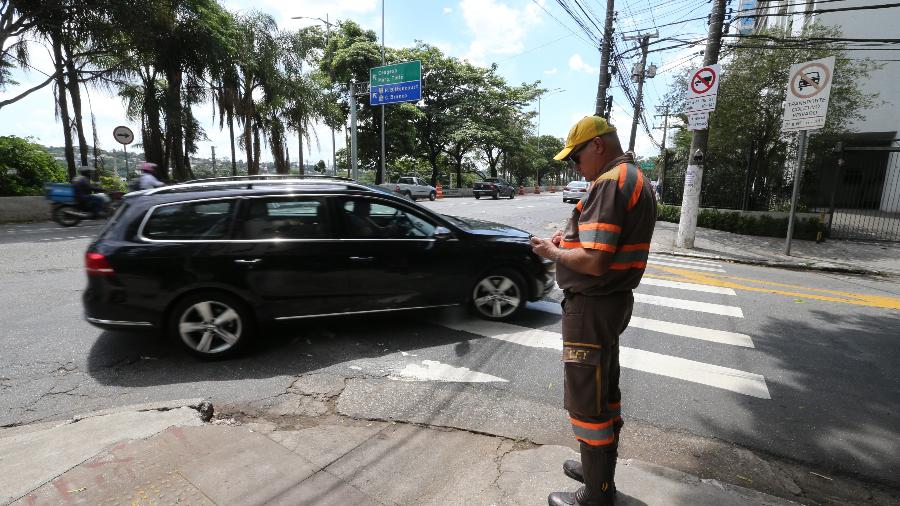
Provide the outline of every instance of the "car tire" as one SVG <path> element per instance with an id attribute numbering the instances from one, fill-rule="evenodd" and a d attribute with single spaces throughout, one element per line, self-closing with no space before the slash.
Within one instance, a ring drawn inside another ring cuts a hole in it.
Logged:
<path id="1" fill-rule="evenodd" d="M 430 201 L 435 201 L 436 199 L 436 193 L 435 191 L 431 191 L 428 198 L 429 198 Z"/>
<path id="2" fill-rule="evenodd" d="M 480 199 L 481 195 L 480 197 L 480 194 L 475 194 L 474 196 L 476 200 Z"/>
<path id="3" fill-rule="evenodd" d="M 492 195 L 492 199 L 495 200 L 497 200 L 499 197 L 499 192 L 495 190 Z"/>
<path id="4" fill-rule="evenodd" d="M 515 190 L 514 190 L 510 192 L 509 199 L 511 200 L 515 198 Z"/>
<path id="5" fill-rule="evenodd" d="M 406 198 L 414 202 L 416 200 L 412 193 L 409 191 L 405 191 L 404 194 L 405 198 Z"/>
<path id="6" fill-rule="evenodd" d="M 188 353 L 202 360 L 217 360 L 233 357 L 245 349 L 252 340 L 256 325 L 255 317 L 244 301 L 227 293 L 216 291 L 203 291 L 190 294 L 182 299 L 172 308 L 168 324 L 168 335 L 181 345 Z"/>
<path id="7" fill-rule="evenodd" d="M 493 269 L 482 275 L 474 285 L 471 292 L 470 307 L 479 317 L 493 321 L 499 321 L 509 319 L 520 311 L 525 305 L 527 301 L 527 286 L 522 276 L 512 269 L 500 268 L 502 269 Z"/>

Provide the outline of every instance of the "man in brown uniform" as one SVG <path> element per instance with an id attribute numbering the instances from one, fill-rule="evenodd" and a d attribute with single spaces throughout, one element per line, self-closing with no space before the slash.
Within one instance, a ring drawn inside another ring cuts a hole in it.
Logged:
<path id="1" fill-rule="evenodd" d="M 569 460 L 562 466 L 567 475 L 586 484 L 575 493 L 555 492 L 548 497 L 549 505 L 609 505 L 615 502 L 614 476 L 620 430 L 622 426 L 619 381 L 619 336 L 626 328 L 631 317 L 633 302 L 632 290 L 638 286 L 645 268 L 656 217 L 656 202 L 650 182 L 635 165 L 633 153 L 624 153 L 614 129 L 602 117 L 584 117 L 570 130 L 565 147 L 554 159 L 570 160 L 591 185 L 586 196 L 576 205 L 564 232 L 558 232 L 550 239 L 532 238 L 533 250 L 540 256 L 557 262 L 557 282 L 564 291 L 562 326 L 565 385 L 564 405 L 569 414 L 575 436 L 580 442 L 581 462 Z"/>

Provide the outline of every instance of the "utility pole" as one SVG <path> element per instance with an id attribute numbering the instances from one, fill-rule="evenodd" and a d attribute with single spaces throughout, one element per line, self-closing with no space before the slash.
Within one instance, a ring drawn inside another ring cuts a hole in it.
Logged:
<path id="1" fill-rule="evenodd" d="M 708 145 L 708 129 L 694 131 L 689 152 L 689 163 L 685 175 L 685 181 L 679 225 L 676 241 L 676 246 L 682 248 L 693 249 L 698 215 L 705 153 Z M 708 42 L 705 49 L 703 67 L 717 63 L 720 50 L 724 16 L 726 5 L 726 0 L 714 0 L 714 6 L 711 14 L 708 35 Z"/>
<path id="2" fill-rule="evenodd" d="M 637 81 L 637 95 L 635 100 L 633 121 L 629 141 L 629 151 L 633 151 L 635 146 L 637 129 L 640 121 L 642 112 L 643 84 L 646 78 L 651 78 L 655 77 L 656 67 L 653 65 L 645 71 L 648 51 L 649 39 L 652 37 L 658 37 L 658 32 L 652 35 L 639 35 L 632 37 L 625 37 L 625 40 L 640 40 L 641 54 L 641 63 L 632 70 L 632 79 Z"/>
<path id="3" fill-rule="evenodd" d="M 662 158 L 662 165 L 659 174 L 659 179 L 657 189 L 661 201 L 663 195 L 665 175 L 667 168 L 667 153 L 666 149 L 667 135 L 667 128 L 669 113 L 669 107 L 668 105 L 664 107 L 664 115 L 655 115 L 655 117 L 663 116 L 664 120 L 663 133 L 661 146 Z"/>
<path id="4" fill-rule="evenodd" d="M 381 127 L 380 129 L 381 145 L 380 170 L 377 171 L 375 181 L 376 185 L 384 183 L 385 165 L 385 105 L 381 104 Z M 381 61 L 383 67 L 385 64 L 384 33 L 384 24 L 385 0 L 382 0 L 382 30 Z"/>
<path id="5" fill-rule="evenodd" d="M 216 163 L 215 146 L 211 146 L 212 166 L 213 176 L 216 176 Z"/>
<path id="6" fill-rule="evenodd" d="M 595 116 L 605 116 L 607 120 L 609 119 L 606 104 L 606 97 L 610 83 L 609 62 L 612 42 L 613 30 L 613 23 L 615 15 L 614 8 L 614 0 L 607 0 L 607 8 L 603 38 L 601 46 L 601 53 L 600 72 L 595 109 Z"/>

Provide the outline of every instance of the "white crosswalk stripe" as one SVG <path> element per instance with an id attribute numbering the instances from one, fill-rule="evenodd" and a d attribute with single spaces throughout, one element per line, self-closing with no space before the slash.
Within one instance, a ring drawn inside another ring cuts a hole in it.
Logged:
<path id="1" fill-rule="evenodd" d="M 708 313 L 734 317 L 743 318 L 743 314 L 740 307 L 709 303 L 690 300 L 667 297 L 638 293 L 634 293 L 634 298 L 635 302 L 641 303 Z"/>
<path id="2" fill-rule="evenodd" d="M 764 376 L 741 370 L 640 349 L 620 346 L 620 367 L 677 379 L 762 399 L 772 399 Z M 445 327 L 526 347 L 562 350 L 562 335 L 557 332 L 530 328 L 504 323 L 472 319 L 466 320 L 449 319 L 438 322 Z M 632 316 L 629 327 L 679 337 L 731 346 L 755 348 L 751 335 L 636 316 Z M 635 302 L 739 318 L 743 318 L 741 307 L 642 293 L 634 293 Z M 666 290 L 711 293 L 729 297 L 736 296 L 735 291 L 728 288 L 645 277 L 640 286 L 658 287 Z M 527 304 L 526 309 L 561 315 L 562 309 L 559 303 L 543 300 Z M 710 262 L 705 265 L 676 264 L 677 260 L 670 263 L 679 267 L 722 271 Z M 669 263 L 668 259 L 658 263 Z"/>
<path id="3" fill-rule="evenodd" d="M 667 256 L 650 254 L 649 257 L 650 261 L 656 260 L 676 262 L 719 267 L 721 262 L 690 257 Z"/>
<path id="4" fill-rule="evenodd" d="M 639 328 L 656 332 L 705 341 L 744 347 L 753 348 L 754 344 L 751 337 L 744 334 L 670 322 L 640 317 L 632 316 L 629 327 Z M 547 301 L 536 301 L 528 304 L 526 308 L 554 314 L 561 315 L 562 313 L 560 304 Z"/>
<path id="5" fill-rule="evenodd" d="M 648 285 L 687 290 L 735 296 L 736 292 L 729 288 L 721 287 L 699 284 L 658 279 L 645 276 L 641 281 L 641 285 Z"/>
<path id="6" fill-rule="evenodd" d="M 720 268 L 703 265 L 698 265 L 675 262 L 670 260 L 664 261 L 654 260 L 650 260 L 649 266 L 663 266 L 674 267 L 691 270 L 710 272 L 725 273 L 726 271 Z"/>
<path id="7" fill-rule="evenodd" d="M 766 399 L 771 399 L 764 376 L 739 370 L 622 346 L 620 350 L 620 367 L 632 369 L 701 384 L 750 396 Z M 444 320 L 439 323 L 454 330 L 466 332 L 529 347 L 562 350 L 562 337 L 560 333 L 528 328 L 500 322 L 470 320 Z"/>

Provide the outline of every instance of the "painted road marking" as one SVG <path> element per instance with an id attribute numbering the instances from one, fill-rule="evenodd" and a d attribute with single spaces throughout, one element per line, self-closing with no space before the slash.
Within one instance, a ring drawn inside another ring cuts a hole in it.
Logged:
<path id="1" fill-rule="evenodd" d="M 745 291 L 781 295 L 787 297 L 838 303 L 853 305 L 900 310 L 900 298 L 890 296 L 855 293 L 801 286 L 749 278 L 693 272 L 682 268 L 661 267 L 660 270 L 678 277 L 670 277 L 664 278 L 675 281 L 683 281 L 735 289 Z M 657 279 L 663 276 L 656 275 Z"/>
<path id="2" fill-rule="evenodd" d="M 743 318 L 743 314 L 740 307 L 732 306 L 681 299 L 637 293 L 633 293 L 635 302 L 688 310 L 722 315 Z"/>
<path id="3" fill-rule="evenodd" d="M 700 258 L 657 254 L 652 253 L 648 256 L 652 259 L 667 261 L 666 260 L 678 261 L 688 263 L 693 263 L 701 265 L 720 266 L 720 261 L 709 260 Z"/>
<path id="4" fill-rule="evenodd" d="M 673 281 L 655 278 L 645 275 L 641 281 L 641 285 L 648 285 L 687 290 L 735 296 L 736 292 L 733 289 L 714 286 L 699 284 Z"/>
<path id="5" fill-rule="evenodd" d="M 390 375 L 389 379 L 400 381 L 430 381 L 453 382 L 482 383 L 493 382 L 508 382 L 508 380 L 488 374 L 470 370 L 464 367 L 457 367 L 432 360 L 422 360 L 421 365 L 415 364 L 409 364 L 401 370 Z"/>
<path id="6" fill-rule="evenodd" d="M 754 344 L 751 337 L 745 334 L 738 333 L 676 323 L 633 316 L 630 321 L 629 328 L 633 327 L 656 332 L 699 340 L 743 347 L 754 348 Z M 528 302 L 527 308 L 558 315 L 562 314 L 561 306 L 557 303 L 546 301 Z"/>
<path id="7" fill-rule="evenodd" d="M 676 257 L 666 256 L 662 257 L 658 256 L 650 256 L 650 262 L 657 261 L 672 262 L 681 264 L 696 265 L 707 267 L 714 267 L 721 268 L 721 263 L 703 260 L 687 259 L 680 257 Z"/>
<path id="8" fill-rule="evenodd" d="M 764 376 L 739 370 L 632 348 L 620 346 L 620 366 L 626 368 L 687 381 L 763 399 L 771 399 Z M 444 320 L 439 324 L 452 329 L 529 347 L 562 350 L 562 337 L 559 333 L 527 328 L 510 324 L 468 319 L 470 320 Z"/>
<path id="9" fill-rule="evenodd" d="M 727 271 L 719 268 L 702 265 L 697 265 L 681 263 L 677 263 L 669 261 L 665 261 L 651 260 L 649 264 L 651 266 L 665 266 L 702 271 L 724 273 Z"/>

